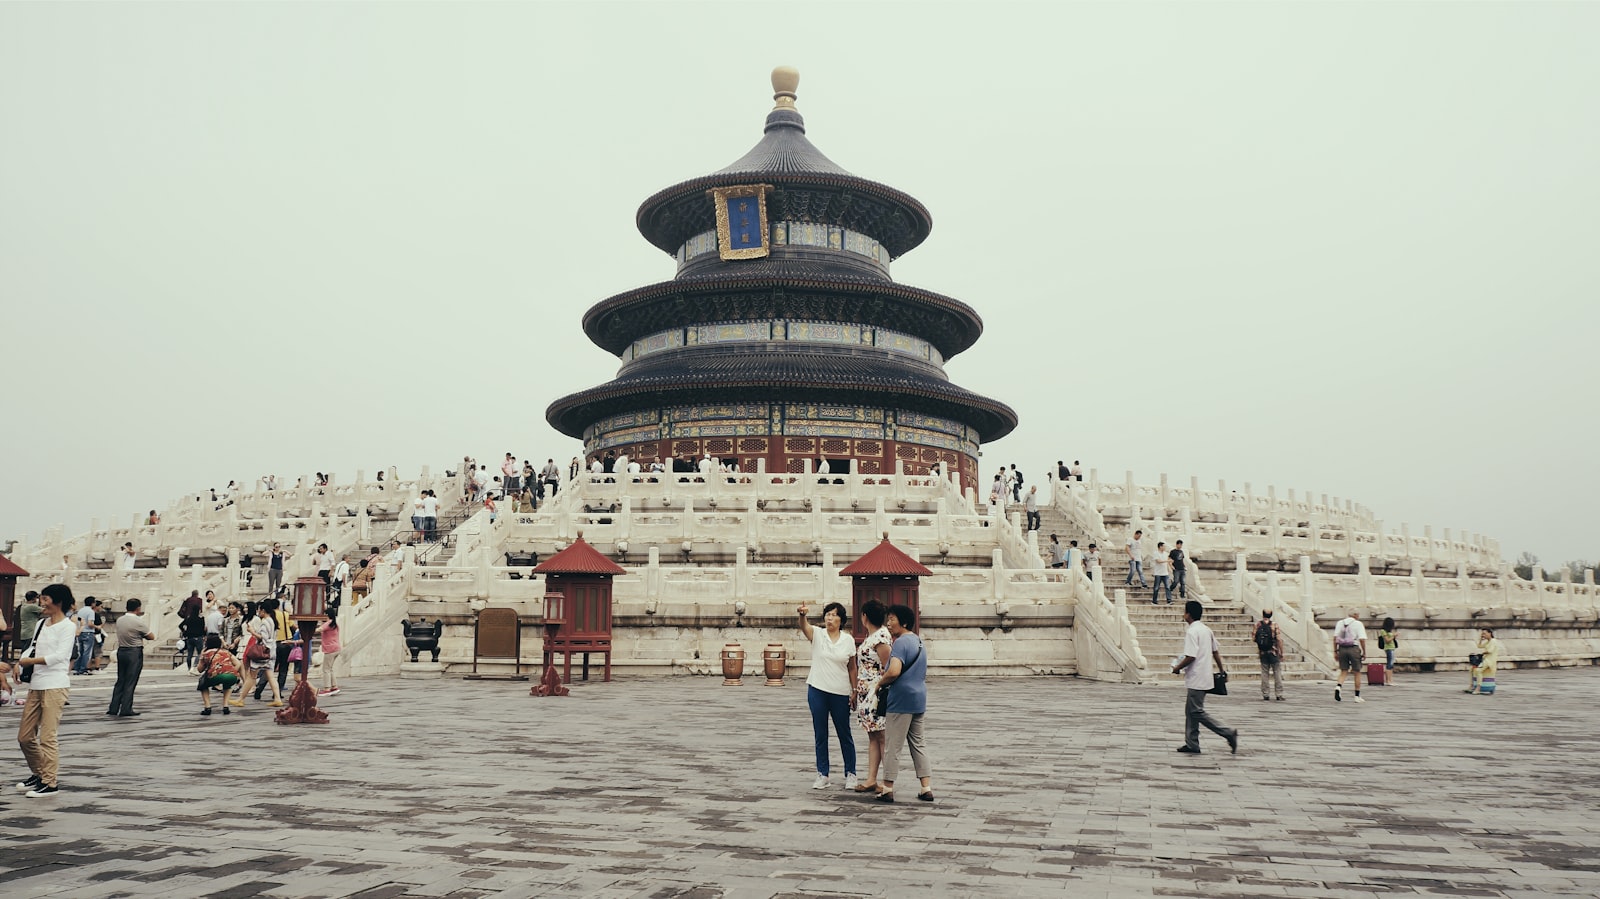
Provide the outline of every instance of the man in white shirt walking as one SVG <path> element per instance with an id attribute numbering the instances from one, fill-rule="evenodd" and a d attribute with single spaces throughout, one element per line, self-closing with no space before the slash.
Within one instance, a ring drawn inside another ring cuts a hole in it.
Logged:
<path id="1" fill-rule="evenodd" d="M 1172 674 L 1184 674 L 1186 691 L 1185 717 L 1186 721 L 1185 741 L 1176 751 L 1187 754 L 1200 754 L 1199 737 L 1199 726 L 1203 725 L 1226 740 L 1232 753 L 1237 754 L 1239 739 L 1239 730 L 1224 727 L 1204 710 L 1205 697 L 1214 685 L 1214 672 L 1224 672 L 1219 645 L 1210 628 L 1202 623 L 1203 607 L 1199 601 L 1191 600 L 1185 603 L 1184 620 L 1188 626 L 1184 638 L 1184 656 L 1173 665 Z"/>
<path id="2" fill-rule="evenodd" d="M 1160 593 L 1165 587 L 1167 604 L 1173 604 L 1172 594 L 1171 575 L 1172 562 L 1167 553 L 1165 542 L 1158 542 L 1155 552 L 1152 558 L 1154 579 L 1151 603 L 1157 604 Z"/>
<path id="3" fill-rule="evenodd" d="M 1138 577 L 1141 589 L 1149 587 L 1145 579 L 1142 568 L 1142 530 L 1136 530 L 1133 536 L 1125 546 L 1125 552 L 1129 568 L 1125 586 L 1131 586 L 1135 576 Z"/>
<path id="4" fill-rule="evenodd" d="M 342 555 L 332 572 L 331 595 L 329 602 L 330 607 L 338 605 L 342 600 L 343 593 L 350 576 L 351 569 L 348 553 Z"/>
<path id="5" fill-rule="evenodd" d="M 1333 632 L 1333 647 L 1339 670 L 1334 695 L 1335 701 L 1342 701 L 1342 686 L 1347 672 L 1353 676 L 1354 701 L 1360 703 L 1365 701 L 1361 696 L 1361 669 L 1364 659 L 1366 644 L 1366 631 L 1355 610 L 1349 610 L 1346 617 L 1337 623 Z"/>

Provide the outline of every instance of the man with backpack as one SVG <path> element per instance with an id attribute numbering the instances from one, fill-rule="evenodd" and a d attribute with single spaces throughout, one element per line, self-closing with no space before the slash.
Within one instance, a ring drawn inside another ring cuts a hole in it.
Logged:
<path id="1" fill-rule="evenodd" d="M 1275 697 L 1269 693 L 1269 681 L 1277 701 L 1284 701 L 1283 688 L 1282 661 L 1284 656 L 1280 629 L 1273 617 L 1273 610 L 1263 610 L 1262 617 L 1255 627 L 1254 638 L 1259 654 L 1261 670 L 1261 688 L 1263 701 L 1269 701 Z"/>
<path id="2" fill-rule="evenodd" d="M 1350 610 L 1346 617 L 1340 620 L 1333 630 L 1334 653 L 1339 669 L 1334 695 L 1335 701 L 1342 701 L 1342 687 L 1346 673 L 1353 674 L 1354 692 L 1354 701 L 1358 703 L 1365 702 L 1361 695 L 1361 667 L 1364 661 L 1366 638 L 1366 632 L 1364 626 L 1357 616 L 1355 610 Z"/>

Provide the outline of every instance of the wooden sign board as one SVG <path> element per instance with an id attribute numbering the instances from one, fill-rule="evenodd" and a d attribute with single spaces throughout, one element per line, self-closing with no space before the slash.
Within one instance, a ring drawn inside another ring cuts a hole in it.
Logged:
<path id="1" fill-rule="evenodd" d="M 509 608 L 487 608 L 480 610 L 475 623 L 473 673 L 466 675 L 466 679 L 495 679 L 528 680 L 530 675 L 522 674 L 520 656 L 521 630 L 520 619 L 516 610 Z M 514 665 L 514 673 L 509 675 L 491 675 L 478 673 L 478 665 L 479 661 L 510 662 Z"/>

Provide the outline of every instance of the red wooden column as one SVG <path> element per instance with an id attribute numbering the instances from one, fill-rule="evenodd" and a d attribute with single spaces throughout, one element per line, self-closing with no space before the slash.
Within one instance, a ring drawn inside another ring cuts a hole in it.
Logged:
<path id="1" fill-rule="evenodd" d="M 628 572 L 587 543 L 580 534 L 573 544 L 535 567 L 533 573 L 545 575 L 547 592 L 560 592 L 565 598 L 565 620 L 556 629 L 550 640 L 550 652 L 564 654 L 564 681 L 570 683 L 571 656 L 576 651 L 585 655 L 583 676 L 586 681 L 588 653 L 597 652 L 604 656 L 604 681 L 610 681 L 612 625 L 612 577 Z"/>
<path id="2" fill-rule="evenodd" d="M 853 634 L 858 645 L 867 635 L 860 608 L 869 600 L 876 599 L 886 607 L 898 604 L 909 606 L 917 616 L 913 632 L 920 633 L 921 617 L 919 594 L 919 578 L 932 573 L 927 567 L 893 545 L 886 534 L 881 543 L 842 570 L 841 574 L 851 576 L 853 581 L 851 618 Z"/>

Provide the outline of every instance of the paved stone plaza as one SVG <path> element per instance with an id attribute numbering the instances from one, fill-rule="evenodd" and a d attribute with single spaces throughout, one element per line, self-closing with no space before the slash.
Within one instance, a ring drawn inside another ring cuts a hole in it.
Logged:
<path id="1" fill-rule="evenodd" d="M 435 897 L 591 896 L 716 897 L 944 895 L 1023 896 L 1530 896 L 1600 895 L 1600 760 L 1594 752 L 1600 671 L 1505 671 L 1499 696 L 1463 696 L 1464 674 L 1411 675 L 1401 687 L 1368 689 L 1369 703 L 1334 703 L 1326 685 L 1292 684 L 1290 702 L 1263 703 L 1250 679 L 1211 706 L 1243 735 L 1239 756 L 1207 732 L 1201 757 L 1179 756 L 1182 696 L 1174 687 L 1130 687 L 1064 679 L 934 679 L 928 721 L 938 801 L 930 807 L 907 790 L 893 807 L 834 790 L 811 791 L 811 740 L 803 685 L 727 688 L 710 678 L 633 679 L 576 686 L 568 699 L 530 699 L 525 683 L 357 679 L 327 702 L 331 726 L 275 727 L 265 705 L 203 720 L 180 674 L 151 674 L 139 697 L 140 719 L 104 718 L 111 678 L 100 674 L 76 689 L 63 728 L 62 794 L 32 801 L 7 788 L 0 802 L 0 896 Z M 5 751 L 11 784 L 26 774 L 14 747 Z M 14 728 L 19 711 L 7 706 L 0 723 Z"/>

